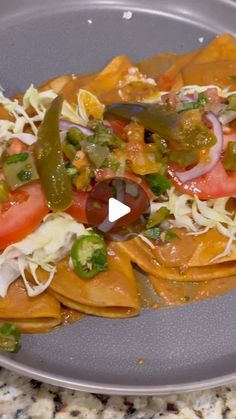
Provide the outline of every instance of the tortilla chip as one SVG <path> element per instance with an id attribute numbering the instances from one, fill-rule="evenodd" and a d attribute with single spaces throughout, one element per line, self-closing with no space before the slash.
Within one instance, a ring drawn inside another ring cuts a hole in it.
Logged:
<path id="1" fill-rule="evenodd" d="M 161 54 L 155 55 L 150 58 L 141 61 L 136 64 L 136 65 L 141 72 L 148 77 L 152 78 L 156 80 L 174 64 L 178 58 L 177 54 L 171 53 L 165 53 Z"/>
<path id="2" fill-rule="evenodd" d="M 61 93 L 67 84 L 72 80 L 72 76 L 70 75 L 63 75 L 61 76 L 55 77 L 51 79 L 39 86 L 39 91 L 44 91 L 51 90 L 51 89 L 57 93 L 57 94 Z"/>
<path id="3" fill-rule="evenodd" d="M 235 75 L 236 45 L 236 41 L 232 35 L 228 34 L 222 34 L 214 39 L 213 41 L 203 48 L 181 56 L 176 60 L 173 64 L 160 78 L 158 84 L 160 90 L 168 90 L 177 91 L 185 85 L 194 84 L 204 85 L 217 84 L 222 87 L 230 86 L 233 90 L 235 87 L 230 76 Z"/>
<path id="4" fill-rule="evenodd" d="M 225 33 L 225 34 L 220 35 L 213 39 L 206 47 L 202 48 L 192 61 L 193 64 L 208 63 L 218 61 L 232 60 L 236 59 L 236 41 L 234 37 L 230 34 Z"/>
<path id="5" fill-rule="evenodd" d="M 208 63 L 195 64 L 191 64 L 184 68 L 182 72 L 183 76 L 183 80 L 185 85 L 212 85 L 210 84 L 216 85 L 222 88 L 228 87 L 231 91 L 236 89 L 236 83 L 234 77 L 236 74 L 236 61 L 227 61 L 216 61 Z"/>
<path id="6" fill-rule="evenodd" d="M 97 96 L 102 103 L 106 104 L 118 101 L 120 101 L 120 97 L 118 93 L 119 87 L 119 83 L 127 72 L 129 68 L 133 66 L 132 62 L 125 56 L 117 56 L 93 79 L 89 82 L 85 84 L 83 88 L 89 91 Z"/>
<path id="7" fill-rule="evenodd" d="M 61 94 L 62 92 L 66 101 L 67 100 L 70 104 L 77 104 L 77 96 L 80 89 L 84 87 L 87 83 L 91 81 L 96 77 L 97 73 L 93 74 L 85 75 L 79 75 L 75 76 L 68 81 L 69 82 L 65 84 L 61 90 Z"/>
<path id="8" fill-rule="evenodd" d="M 184 85 L 181 72 L 184 67 L 191 62 L 195 58 L 199 51 L 199 50 L 189 53 L 185 54 L 178 57 L 174 63 L 160 78 L 158 82 L 158 86 L 160 90 L 171 90 L 176 91 L 178 90 Z"/>

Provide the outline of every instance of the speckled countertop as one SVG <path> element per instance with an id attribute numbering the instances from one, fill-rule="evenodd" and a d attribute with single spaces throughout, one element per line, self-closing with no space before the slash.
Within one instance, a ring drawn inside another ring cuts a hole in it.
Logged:
<path id="1" fill-rule="evenodd" d="M 154 396 L 147 397 L 95 395 L 56 387 L 23 377 L 17 375 L 4 369 L 0 369 L 0 419 L 67 419 L 71 418 L 88 419 L 124 419 L 128 418 L 139 419 L 155 419 L 160 418 L 172 419 L 176 418 L 185 419 L 197 419 L 201 418 L 212 419 L 236 419 L 236 384 L 212 390 L 179 395 L 174 395 L 162 397 Z"/>

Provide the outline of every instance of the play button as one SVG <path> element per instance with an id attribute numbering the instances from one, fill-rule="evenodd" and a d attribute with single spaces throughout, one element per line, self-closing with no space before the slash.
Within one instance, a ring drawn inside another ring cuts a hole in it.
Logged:
<path id="1" fill-rule="evenodd" d="M 116 177 L 96 183 L 92 190 L 90 191 L 86 206 L 86 214 L 89 227 L 95 228 L 109 240 L 118 241 L 122 241 L 127 240 L 135 235 L 140 233 L 144 228 L 146 220 L 150 213 L 150 204 L 149 199 L 142 182 L 141 184 L 129 179 Z"/>
<path id="2" fill-rule="evenodd" d="M 131 208 L 114 198 L 109 198 L 108 205 L 108 221 L 112 223 L 118 220 L 131 212 Z"/>

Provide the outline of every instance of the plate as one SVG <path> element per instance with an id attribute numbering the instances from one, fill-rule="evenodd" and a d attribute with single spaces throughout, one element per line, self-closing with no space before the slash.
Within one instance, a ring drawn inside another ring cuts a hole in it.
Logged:
<path id="1" fill-rule="evenodd" d="M 236 380 L 236 291 L 222 297 L 179 308 L 156 311 L 143 311 L 139 317 L 125 320 L 114 320 L 92 317 L 88 317 L 71 326 L 67 326 L 49 334 L 23 336 L 21 352 L 13 355 L 1 353 L 0 364 L 19 373 L 61 386 L 100 393 L 147 394 L 158 394 L 203 389 Z M 134 61 L 159 52 L 170 51 L 183 52 L 195 49 L 210 41 L 217 33 L 234 32 L 235 24 L 236 3 L 229 0 L 181 0 L 164 2 L 160 0 L 95 1 L 63 0 L 42 0 L 38 2 L 1 0 L 0 33 L 0 48 L 1 64 L 0 83 L 10 95 L 26 88 L 32 82 L 36 84 L 57 74 L 94 71 L 102 67 L 115 55 L 127 53 Z M 124 11 L 132 11 L 131 19 L 125 19 Z"/>

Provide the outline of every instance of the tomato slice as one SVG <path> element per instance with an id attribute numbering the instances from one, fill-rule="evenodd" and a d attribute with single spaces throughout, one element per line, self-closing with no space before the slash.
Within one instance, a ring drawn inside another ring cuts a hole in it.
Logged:
<path id="1" fill-rule="evenodd" d="M 191 181 L 183 183 L 178 179 L 172 167 L 169 167 L 168 173 L 172 178 L 177 189 L 188 194 L 193 195 L 197 195 L 201 199 L 211 199 L 230 196 L 236 194 L 236 172 L 230 172 L 225 170 L 220 160 L 213 169 L 209 173 Z"/>
<path id="2" fill-rule="evenodd" d="M 65 211 L 78 221 L 82 223 L 88 223 L 86 211 L 87 202 L 90 192 L 78 191 L 73 191 L 73 205 Z M 126 171 L 123 178 L 131 180 L 138 183 L 144 191 L 144 197 L 146 193 L 146 196 L 150 199 L 154 196 L 146 181 L 131 172 Z M 111 169 L 98 169 L 96 175 L 96 180 L 99 182 L 116 177 L 114 173 Z M 104 208 L 99 210 L 100 216 L 106 215 L 107 203 L 110 195 L 104 195 L 104 189 L 103 192 L 103 196 L 100 197 L 100 201 L 104 204 Z M 132 208 L 136 206 L 140 207 L 143 196 L 140 196 L 140 199 L 134 203 L 128 202 L 128 205 Z M 133 213 L 132 217 L 136 216 L 136 208 Z M 129 216 L 127 216 L 127 222 L 130 222 Z"/>
<path id="3" fill-rule="evenodd" d="M 123 178 L 126 179 L 133 181 L 139 184 L 144 190 L 149 199 L 153 198 L 153 194 L 148 184 L 144 178 L 142 178 L 127 170 L 126 169 Z M 97 169 L 96 172 L 96 179 L 97 181 L 101 181 L 112 178 L 116 177 L 115 173 L 110 169 Z"/>
<path id="4" fill-rule="evenodd" d="M 49 211 L 43 192 L 39 183 L 35 182 L 18 189 L 11 193 L 11 200 L 8 202 L 0 205 L 0 249 L 3 249 L 11 244 L 21 240 L 36 229 L 43 219 L 44 217 Z"/>
<path id="5" fill-rule="evenodd" d="M 82 223 L 87 223 L 86 207 L 87 201 L 89 194 L 89 192 L 79 191 L 74 191 L 73 194 L 73 202 L 72 206 L 65 211 L 69 214 L 79 222 Z"/>
<path id="6" fill-rule="evenodd" d="M 115 120 L 110 120 L 109 123 L 114 134 L 121 138 L 125 137 L 124 136 L 124 129 L 127 124 L 127 121 L 122 120 L 118 120 L 114 119 Z"/>

